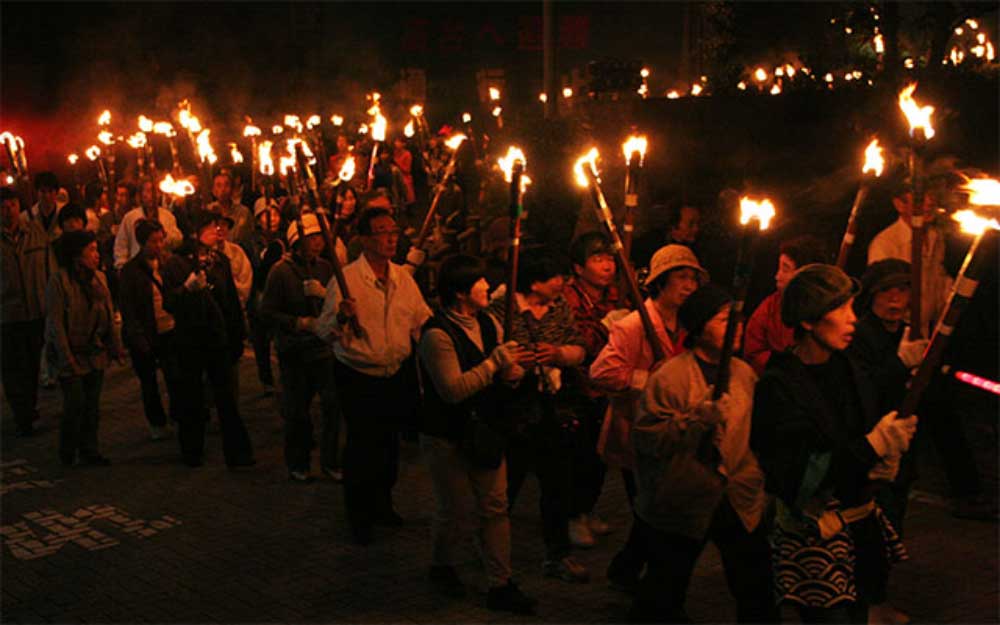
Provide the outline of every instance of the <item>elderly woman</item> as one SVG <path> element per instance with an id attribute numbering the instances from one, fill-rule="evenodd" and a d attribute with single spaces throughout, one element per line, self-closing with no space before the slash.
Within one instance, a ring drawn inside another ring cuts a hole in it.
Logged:
<path id="1" fill-rule="evenodd" d="M 438 286 L 442 307 L 425 326 L 419 348 L 419 359 L 424 381 L 424 404 L 421 445 L 430 469 L 437 506 L 432 528 L 433 558 L 429 580 L 438 591 L 450 596 L 462 596 L 465 591 L 455 571 L 457 539 L 461 536 L 462 522 L 474 514 L 480 518 L 478 538 L 490 586 L 486 604 L 489 609 L 532 613 L 536 602 L 523 594 L 511 580 L 511 549 L 506 487 L 507 472 L 502 443 L 493 450 L 493 457 L 484 457 L 485 449 L 476 453 L 467 446 L 474 427 L 484 428 L 499 441 L 504 439 L 503 406 L 508 397 L 504 384 L 517 382 L 524 373 L 516 361 L 525 354 L 514 342 L 502 342 L 502 328 L 485 309 L 489 304 L 483 263 L 474 257 L 458 255 L 444 260 L 439 269 Z M 467 509 L 467 493 L 471 493 L 475 510 Z"/>
<path id="2" fill-rule="evenodd" d="M 95 466 L 109 466 L 111 462 L 99 453 L 98 445 L 99 403 L 104 374 L 110 356 L 120 361 L 125 356 L 113 327 L 113 311 L 110 293 L 105 276 L 99 269 L 100 257 L 95 233 L 88 231 L 65 232 L 56 244 L 59 269 L 50 277 L 46 291 L 46 340 L 49 362 L 56 368 L 63 396 L 63 413 L 60 424 L 59 456 L 63 465 L 71 466 L 77 463 Z"/>
<path id="3" fill-rule="evenodd" d="M 886 580 L 891 563 L 904 555 L 897 534 L 872 497 L 880 485 L 895 478 L 901 456 L 907 449 L 916 427 L 917 416 L 897 420 L 895 411 L 880 417 L 878 395 L 860 365 L 844 352 L 854 338 L 856 318 L 852 308 L 857 283 L 831 265 L 812 264 L 799 269 L 786 286 L 782 301 L 782 321 L 794 329 L 794 343 L 788 352 L 773 353 L 756 388 L 752 421 L 751 445 L 765 473 L 766 490 L 775 496 L 775 520 L 771 535 L 774 577 L 778 600 L 797 606 L 804 622 L 867 622 L 869 605 L 884 603 Z"/>

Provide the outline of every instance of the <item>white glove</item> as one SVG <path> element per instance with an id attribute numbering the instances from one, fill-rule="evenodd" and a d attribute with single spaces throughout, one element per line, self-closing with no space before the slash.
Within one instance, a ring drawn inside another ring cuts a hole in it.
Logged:
<path id="1" fill-rule="evenodd" d="M 909 369 L 919 366 L 923 359 L 926 350 L 929 343 L 929 339 L 922 339 L 910 340 L 910 327 L 906 327 L 897 351 L 898 356 L 905 366 Z"/>
<path id="2" fill-rule="evenodd" d="M 508 341 L 502 344 L 497 345 L 488 358 L 494 362 L 498 369 L 509 367 L 515 363 L 514 359 L 510 352 L 518 346 L 517 341 Z"/>
<path id="3" fill-rule="evenodd" d="M 908 448 L 911 440 L 916 430 L 918 419 L 915 414 L 905 419 L 897 419 L 897 411 L 892 411 L 884 416 L 866 436 L 866 438 L 878 455 L 883 458 L 890 456 L 901 456 Z"/>
<path id="4" fill-rule="evenodd" d="M 875 465 L 868 473 L 868 479 L 872 481 L 883 481 L 890 482 L 894 480 L 898 473 L 900 465 L 900 456 L 887 456 Z"/>
<path id="5" fill-rule="evenodd" d="M 304 293 L 308 297 L 326 298 L 326 290 L 322 283 L 315 279 L 309 279 L 302 282 Z"/>
<path id="6" fill-rule="evenodd" d="M 601 321 L 601 322 L 609 331 L 614 324 L 628 315 L 630 311 L 627 309 L 616 309 L 609 312 Z"/>
<path id="7" fill-rule="evenodd" d="M 202 290 L 207 287 L 208 284 L 206 275 L 203 269 L 197 272 L 191 272 L 184 283 L 184 288 L 190 291 Z"/>
<path id="8" fill-rule="evenodd" d="M 423 250 L 415 246 L 412 246 L 407 253 L 406 258 L 406 263 L 415 267 L 418 267 L 422 265 L 426 259 L 427 255 Z"/>

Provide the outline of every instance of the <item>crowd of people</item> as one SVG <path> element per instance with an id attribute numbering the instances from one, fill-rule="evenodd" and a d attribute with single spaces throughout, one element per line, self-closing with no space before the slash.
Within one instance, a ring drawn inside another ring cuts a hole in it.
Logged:
<path id="1" fill-rule="evenodd" d="M 573 555 L 611 532 L 595 511 L 607 478 L 622 476 L 632 513 L 631 528 L 605 573 L 612 585 L 634 596 L 631 620 L 685 622 L 685 597 L 697 560 L 709 540 L 718 547 L 740 622 L 776 622 L 782 602 L 796 606 L 805 622 L 906 622 L 886 596 L 890 567 L 901 557 L 905 507 L 914 477 L 911 439 L 924 421 L 955 469 L 955 495 L 965 516 L 995 519 L 960 435 L 936 418 L 895 418 L 910 372 L 921 360 L 927 340 L 910 340 L 906 319 L 910 296 L 909 193 L 901 188 L 894 199 L 901 219 L 871 242 L 868 268 L 859 281 L 826 262 L 822 242 L 802 236 L 781 243 L 775 289 L 737 330 L 727 392 L 713 400 L 729 315 L 737 314 L 731 294 L 710 279 L 697 254 L 699 209 L 680 206 L 666 231 L 649 232 L 635 243 L 635 267 L 645 269 L 644 302 L 658 345 L 620 288 L 623 268 L 603 231 L 578 234 L 564 267 L 556 250 L 537 248 L 520 258 L 514 294 L 501 285 L 507 247 L 478 243 L 434 256 L 413 243 L 435 170 L 399 138 L 368 179 L 352 184 L 324 181 L 317 207 L 304 195 L 251 184 L 236 171 L 219 171 L 212 181 L 212 202 L 170 197 L 147 178 L 67 194 L 52 173 L 37 174 L 32 207 L 13 187 L 1 188 L 3 237 L 2 294 L 3 386 L 19 436 L 34 435 L 39 379 L 57 380 L 64 400 L 57 455 L 64 466 L 111 464 L 100 448 L 100 389 L 109 361 L 129 362 L 138 380 L 151 438 L 164 440 L 175 428 L 181 461 L 194 468 L 204 463 L 206 426 L 214 410 L 221 429 L 224 460 L 233 470 L 255 465 L 254 447 L 240 412 L 239 362 L 250 343 L 261 385 L 280 389 L 286 467 L 290 482 L 307 484 L 320 475 L 341 483 L 352 541 L 371 545 L 379 527 L 403 524 L 393 502 L 402 433 L 416 432 L 435 493 L 428 581 L 436 591 L 456 599 L 466 593 L 457 571 L 459 538 L 475 526 L 492 609 L 533 614 L 537 602 L 514 583 L 509 511 L 530 473 L 538 479 L 544 574 L 573 584 L 588 581 L 592 573 Z M 922 294 L 927 322 L 939 315 L 949 287 L 938 236 L 928 239 Z M 310 406 L 318 395 L 321 425 L 316 439 Z M 328 167 L 334 173 L 348 150 L 346 138 Z M 455 203 L 466 206 L 467 186 L 459 186 Z M 162 374 L 169 403 L 165 410 L 158 382 Z"/>

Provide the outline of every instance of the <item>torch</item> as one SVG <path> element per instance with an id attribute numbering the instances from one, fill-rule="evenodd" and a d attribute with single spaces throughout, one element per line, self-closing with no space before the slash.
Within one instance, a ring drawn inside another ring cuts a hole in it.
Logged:
<path id="1" fill-rule="evenodd" d="M 499 89 L 495 87 L 489 87 L 489 99 L 492 105 L 492 109 L 491 114 L 497 121 L 498 130 L 502 130 L 503 126 L 502 107 L 500 103 L 501 94 Z"/>
<path id="2" fill-rule="evenodd" d="M 444 142 L 452 151 L 452 155 L 442 177 L 441 181 L 438 184 L 434 197 L 426 215 L 414 244 L 418 248 L 422 249 L 425 241 L 430 231 L 431 225 L 436 214 L 437 208 L 441 197 L 450 184 L 455 171 L 457 153 L 461 145 L 466 139 L 465 134 L 457 133 Z"/>
<path id="3" fill-rule="evenodd" d="M 374 121 L 371 126 L 370 133 L 373 143 L 371 158 L 369 165 L 368 176 L 368 187 L 371 188 L 373 184 L 374 174 L 374 169 L 378 154 L 379 146 L 385 139 L 387 124 L 386 118 L 382 116 L 380 112 L 376 111 Z"/>
<path id="4" fill-rule="evenodd" d="M 325 144 L 320 126 L 322 122 L 321 117 L 317 114 L 313 114 L 308 117 L 306 123 L 306 128 L 309 133 L 309 137 L 312 141 L 313 147 L 318 156 L 316 168 L 316 174 L 319 179 L 325 179 L 325 169 L 327 166 L 327 157 Z"/>
<path id="5" fill-rule="evenodd" d="M 131 147 L 136 150 L 138 175 L 141 176 L 145 173 L 146 166 L 145 161 L 145 150 L 147 143 L 147 138 L 145 132 L 139 131 L 128 138 L 126 142 Z"/>
<path id="6" fill-rule="evenodd" d="M 104 110 L 98 119 L 98 126 L 103 129 L 98 133 L 98 141 L 107 147 L 100 155 L 102 160 L 106 160 L 106 164 L 105 189 L 108 197 L 109 207 L 112 212 L 114 212 L 116 202 L 115 185 L 115 170 L 116 156 L 114 147 L 115 141 L 113 133 L 109 129 L 111 122 L 111 114 L 109 110 Z"/>
<path id="7" fill-rule="evenodd" d="M 93 145 L 85 150 L 85 154 L 88 159 L 96 164 L 98 172 L 98 175 L 102 185 L 107 189 L 108 187 L 108 178 L 106 169 L 103 160 L 100 159 L 101 151 L 100 147 L 96 145 Z"/>
<path id="8" fill-rule="evenodd" d="M 425 154 L 427 143 L 427 137 L 429 133 L 426 121 L 423 115 L 423 109 L 422 105 L 416 104 L 410 107 L 409 111 L 416 125 L 418 143 L 421 154 Z"/>
<path id="9" fill-rule="evenodd" d="M 261 129 L 251 124 L 251 119 L 247 117 L 247 124 L 244 129 L 243 134 L 244 137 L 249 137 L 251 142 L 251 154 L 252 158 L 251 179 L 251 185 L 256 193 L 257 187 L 257 180 L 258 156 L 257 137 L 261 135 Z"/>
<path id="10" fill-rule="evenodd" d="M 897 418 L 904 419 L 914 414 L 924 393 L 940 364 L 949 340 L 962 314 L 974 296 L 980 280 L 989 267 L 989 255 L 979 253 L 983 239 L 990 234 L 1000 229 L 1000 224 L 995 217 L 987 218 L 969 209 L 955 212 L 953 218 L 961 224 L 962 231 L 975 236 L 954 283 L 944 311 L 938 322 L 920 365 L 912 379 L 898 411 Z M 989 208 L 994 214 L 1000 207 L 1000 182 L 992 179 L 971 180 L 965 188 L 970 191 L 969 204 Z"/>
<path id="11" fill-rule="evenodd" d="M 218 158 L 210 142 L 210 130 L 205 128 L 198 133 L 196 141 L 197 147 L 197 152 L 201 165 L 203 180 L 203 199 L 207 202 L 211 197 L 211 188 L 212 182 L 211 178 L 212 166 L 217 162 Z"/>
<path id="12" fill-rule="evenodd" d="M 498 163 L 509 185 L 510 200 L 509 209 L 511 246 L 508 253 L 505 301 L 504 332 L 504 337 L 510 337 L 512 332 L 516 301 L 516 282 L 518 269 L 521 229 L 521 222 L 523 214 L 523 195 L 531 179 L 523 173 L 527 162 L 520 148 L 510 146 L 505 157 L 498 158 Z"/>
<path id="13" fill-rule="evenodd" d="M 728 390 L 731 374 L 730 362 L 733 356 L 736 330 L 743 316 L 743 310 L 753 266 L 755 244 L 760 232 L 766 230 L 775 214 L 775 209 L 772 202 L 766 198 L 758 202 L 744 196 L 740 201 L 740 219 L 742 234 L 738 250 L 732 285 L 733 295 L 733 303 L 730 309 L 721 352 L 717 379 L 713 389 L 712 400 L 718 400 Z M 749 222 L 753 219 L 757 219 L 758 227 L 750 227 Z"/>
<path id="14" fill-rule="evenodd" d="M 172 164 L 172 173 L 176 176 L 181 176 L 183 173 L 180 162 L 175 139 L 176 133 L 172 124 L 167 121 L 156 122 L 153 126 L 153 133 L 167 137 L 171 154 Z"/>
<path id="15" fill-rule="evenodd" d="M 355 164 L 355 160 L 353 156 L 348 156 L 344 161 L 338 173 L 338 177 L 334 184 L 337 185 L 348 182 L 354 177 L 356 168 Z M 335 240 L 338 235 L 343 218 L 338 209 L 334 215 L 334 222 L 332 230 L 332 235 Z"/>
<path id="16" fill-rule="evenodd" d="M 158 186 L 160 191 L 164 194 L 164 197 L 170 196 L 170 211 L 174 212 L 174 205 L 177 199 L 182 199 L 194 194 L 196 191 L 194 185 L 189 181 L 185 179 L 180 179 L 175 181 L 171 174 L 168 173 Z"/>
<path id="17" fill-rule="evenodd" d="M 268 140 L 263 140 L 257 147 L 257 160 L 260 173 L 263 177 L 262 187 L 265 205 L 269 207 L 270 199 L 269 195 L 274 173 L 274 164 L 271 155 L 272 142 Z M 268 231 L 271 229 L 271 215 L 268 209 L 266 216 Z"/>
<path id="18" fill-rule="evenodd" d="M 881 147 L 875 137 L 865 150 L 865 159 L 862 171 L 862 180 L 851 208 L 847 225 L 839 250 L 836 262 L 837 267 L 845 269 L 850 251 L 855 240 L 857 227 L 857 216 L 860 208 L 866 200 L 873 179 L 881 176 L 884 168 L 884 160 Z M 874 176 L 865 176 L 870 172 Z"/>
<path id="19" fill-rule="evenodd" d="M 634 212 L 638 205 L 638 184 L 640 172 L 644 163 L 644 157 L 648 146 L 647 137 L 630 135 L 622 147 L 627 166 L 625 184 L 625 212 L 623 226 L 624 235 L 623 240 L 624 251 L 626 259 L 630 259 L 634 228 Z"/>
<path id="20" fill-rule="evenodd" d="M 141 114 L 138 119 L 138 125 L 139 129 L 143 135 L 142 141 L 144 145 L 142 147 L 145 159 L 148 165 L 149 172 L 151 176 L 155 177 L 156 169 L 155 155 L 152 147 L 152 143 L 148 135 L 155 131 L 155 124 L 151 119 Z"/>
<path id="21" fill-rule="evenodd" d="M 638 313 L 653 355 L 654 362 L 659 362 L 667 356 L 660 342 L 648 311 L 644 305 L 635 274 L 625 255 L 624 247 L 613 220 L 613 216 L 600 186 L 601 182 L 596 166 L 596 160 L 599 155 L 597 148 L 593 146 L 586 154 L 577 159 L 574 165 L 575 178 L 578 185 L 590 189 L 598 219 L 602 221 L 611 240 L 620 266 L 626 278 L 627 286 Z"/>
<path id="22" fill-rule="evenodd" d="M 78 195 L 83 196 L 83 189 L 80 182 L 79 169 L 78 165 L 79 159 L 79 155 L 75 153 L 72 153 L 67 156 L 67 160 L 71 167 L 73 173 L 74 185 L 77 191 Z"/>
<path id="23" fill-rule="evenodd" d="M 909 124 L 909 135 L 911 140 L 908 158 L 908 166 L 911 184 L 911 281 L 910 329 L 911 339 L 922 338 L 922 285 L 923 251 L 925 235 L 924 218 L 924 193 L 922 175 L 922 153 L 924 145 L 936 134 L 930 120 L 934 110 L 933 106 L 921 106 L 911 97 L 918 84 L 912 83 L 899 93 L 899 105 Z"/>

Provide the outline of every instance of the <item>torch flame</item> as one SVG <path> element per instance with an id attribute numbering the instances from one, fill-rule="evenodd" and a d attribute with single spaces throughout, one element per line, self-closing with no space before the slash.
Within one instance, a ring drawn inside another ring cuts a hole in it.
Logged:
<path id="1" fill-rule="evenodd" d="M 879 33 L 875 35 L 874 40 L 874 48 L 877 54 L 882 54 L 885 52 L 885 47 L 883 35 Z"/>
<path id="2" fill-rule="evenodd" d="M 409 137 L 413 137 L 414 133 L 414 124 L 412 119 L 404 127 L 404 135 L 409 138 Z"/>
<path id="3" fill-rule="evenodd" d="M 587 153 L 577 159 L 573 167 L 576 182 L 580 186 L 585 188 L 590 184 L 585 173 L 584 166 L 589 167 L 592 173 L 596 176 L 598 175 L 596 164 L 596 160 L 599 155 L 598 149 L 592 146 Z"/>
<path id="4" fill-rule="evenodd" d="M 106 126 L 110 124 L 111 120 L 111 114 L 109 110 L 105 110 L 98 118 L 97 122 L 99 126 Z"/>
<path id="5" fill-rule="evenodd" d="M 546 93 L 543 92 L 539 94 L 538 98 L 540 102 L 545 103 L 546 103 L 548 98 Z"/>
<path id="6" fill-rule="evenodd" d="M 152 120 L 141 114 L 138 118 L 138 126 L 140 130 L 147 133 L 152 132 L 154 128 L 154 124 Z"/>
<path id="7" fill-rule="evenodd" d="M 280 125 L 275 125 L 273 126 L 272 127 L 272 134 L 282 134 L 284 131 L 284 127 Z"/>
<path id="8" fill-rule="evenodd" d="M 172 137 L 177 135 L 171 123 L 166 121 L 162 121 L 160 122 L 156 122 L 153 127 L 153 133 L 161 135 L 168 137 Z"/>
<path id="9" fill-rule="evenodd" d="M 970 192 L 969 203 L 978 206 L 1000 206 L 1000 182 L 994 179 L 985 178 L 969 179 L 962 188 Z"/>
<path id="10" fill-rule="evenodd" d="M 287 176 L 290 170 L 294 171 L 296 167 L 296 160 L 294 156 L 281 156 L 279 160 L 279 169 L 282 176 Z"/>
<path id="11" fill-rule="evenodd" d="M 562 94 L 564 98 L 571 98 L 573 95 L 573 89 L 569 87 L 566 87 L 562 89 Z"/>
<path id="12" fill-rule="evenodd" d="M 495 87 L 489 87 L 489 97 L 491 101 L 498 101 L 500 98 L 500 90 Z"/>
<path id="13" fill-rule="evenodd" d="M 415 117 L 419 117 L 423 115 L 423 107 L 418 104 L 414 104 L 409 110 L 411 116 Z"/>
<path id="14" fill-rule="evenodd" d="M 195 187 L 190 181 L 183 179 L 175 181 L 172 176 L 168 173 L 164 179 L 159 184 L 159 188 L 161 192 L 179 197 L 183 197 L 191 195 L 195 193 Z"/>
<path id="15" fill-rule="evenodd" d="M 101 149 L 95 145 L 91 145 L 85 152 L 85 154 L 89 160 L 94 161 L 99 157 L 101 153 Z"/>
<path id="16" fill-rule="evenodd" d="M 197 136 L 196 141 L 199 157 L 202 163 L 207 161 L 209 164 L 213 164 L 217 162 L 217 157 L 213 148 L 210 143 L 210 129 L 204 129 Z"/>
<path id="17" fill-rule="evenodd" d="M 505 179 L 508 183 L 512 181 L 515 162 L 520 161 L 522 165 L 522 171 L 526 164 L 526 159 L 522 150 L 516 146 L 511 146 L 504 157 L 499 158 L 497 162 L 500 168 L 504 172 Z M 523 193 L 531 182 L 530 178 L 522 173 L 520 181 L 521 189 L 519 190 Z"/>
<path id="18" fill-rule="evenodd" d="M 748 224 L 751 219 L 756 218 L 758 221 L 760 230 L 766 230 L 776 213 L 775 208 L 771 201 L 766 198 L 759 202 L 752 200 L 745 195 L 740 201 L 740 223 L 744 225 Z"/>
<path id="19" fill-rule="evenodd" d="M 98 135 L 98 140 L 105 145 L 109 145 L 109 146 L 113 144 L 113 135 L 110 131 L 101 131 Z"/>
<path id="20" fill-rule="evenodd" d="M 373 140 L 381 142 L 385 140 L 387 125 L 387 119 L 379 113 L 377 113 L 371 128 L 371 135 Z"/>
<path id="21" fill-rule="evenodd" d="M 243 133 L 243 137 L 256 137 L 261 135 L 261 131 L 260 128 L 249 124 L 244 127 Z"/>
<path id="22" fill-rule="evenodd" d="M 669 99 L 676 99 L 680 98 L 680 95 L 678 91 L 674 90 L 670 90 L 665 96 Z"/>
<path id="23" fill-rule="evenodd" d="M 129 146 L 135 149 L 139 149 L 146 146 L 147 142 L 147 138 L 145 133 L 140 131 L 134 134 L 128 138 L 127 142 Z"/>
<path id="24" fill-rule="evenodd" d="M 693 83 L 692 87 L 690 92 L 692 96 L 699 96 L 703 91 L 702 85 L 698 83 Z"/>
<path id="25" fill-rule="evenodd" d="M 363 123 L 361 123 L 358 129 L 358 133 L 363 135 L 368 134 L 369 130 L 369 128 L 367 124 Z"/>
<path id="26" fill-rule="evenodd" d="M 759 82 L 764 82 L 768 77 L 768 73 L 761 67 L 757 67 L 754 73 L 754 78 Z"/>
<path id="27" fill-rule="evenodd" d="M 346 182 L 351 180 L 355 174 L 355 160 L 353 156 L 349 156 L 344 161 L 338 173 L 338 178 L 342 181 Z"/>
<path id="28" fill-rule="evenodd" d="M 270 140 L 265 140 L 258 145 L 258 154 L 259 170 L 262 175 L 266 176 L 270 176 L 274 174 L 274 164 L 271 155 L 271 149 L 273 144 Z"/>
<path id="29" fill-rule="evenodd" d="M 953 216 L 953 219 L 960 223 L 962 231 L 968 234 L 978 235 L 985 233 L 987 229 L 1000 230 L 1000 222 L 995 218 L 986 218 L 969 209 L 957 211 Z"/>
<path id="30" fill-rule="evenodd" d="M 931 124 L 931 116 L 935 110 L 932 105 L 921 106 L 911 97 L 917 86 L 917 83 L 911 83 L 900 92 L 899 97 L 899 104 L 900 108 L 906 117 L 910 127 L 910 136 L 914 136 L 915 131 L 919 128 L 923 129 L 925 139 L 932 139 L 936 132 Z"/>
<path id="31" fill-rule="evenodd" d="M 467 112 L 463 112 L 465 113 L 462 113 L 462 122 L 467 124 L 471 122 L 472 118 L 471 114 Z"/>
<path id="32" fill-rule="evenodd" d="M 331 122 L 337 127 L 341 126 L 344 122 L 344 118 L 342 116 L 334 114 L 331 118 Z"/>
<path id="33" fill-rule="evenodd" d="M 495 117 L 499 117 L 502 113 L 502 107 L 498 106 L 495 106 L 491 113 Z"/>
<path id="34" fill-rule="evenodd" d="M 321 119 L 319 115 L 313 113 L 307 120 L 306 125 L 307 129 L 311 129 L 321 124 Z"/>
<path id="35" fill-rule="evenodd" d="M 647 139 L 645 135 L 637 136 L 631 134 L 622 146 L 627 166 L 630 165 L 633 153 L 639 152 L 639 166 L 641 167 L 644 163 L 644 159 L 648 144 Z"/>
<path id="36" fill-rule="evenodd" d="M 464 134 L 460 133 L 457 133 L 445 141 L 445 143 L 452 151 L 458 150 L 462 142 L 468 138 Z"/>
<path id="37" fill-rule="evenodd" d="M 233 164 L 239 164 L 244 162 L 244 158 L 242 154 L 239 150 L 236 143 L 229 143 L 230 153 Z"/>
<path id="38" fill-rule="evenodd" d="M 69 154 L 67 159 L 69 163 L 69 164 L 74 165 L 78 162 L 79 158 L 79 157 L 76 153 L 73 153 Z"/>
<path id="39" fill-rule="evenodd" d="M 782 93 L 782 89 L 780 85 L 781 84 L 775 83 L 772 87 L 769 93 L 772 95 L 778 95 Z"/>
<path id="40" fill-rule="evenodd" d="M 884 168 L 884 164 L 883 151 L 876 138 L 872 140 L 865 150 L 865 161 L 863 166 L 862 173 L 874 172 L 875 177 L 880 177 Z"/>
<path id="41" fill-rule="evenodd" d="M 303 127 L 299 118 L 297 115 L 285 114 L 283 122 L 284 126 L 294 128 L 297 132 L 301 133 Z"/>

